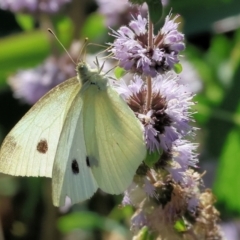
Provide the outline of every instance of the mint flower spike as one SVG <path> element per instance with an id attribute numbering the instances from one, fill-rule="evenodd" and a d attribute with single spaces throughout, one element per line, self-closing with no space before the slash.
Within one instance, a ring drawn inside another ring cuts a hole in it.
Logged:
<path id="1" fill-rule="evenodd" d="M 157 156 L 153 164 L 147 164 L 145 160 L 139 167 L 132 183 L 125 192 L 122 204 L 134 206 L 135 212 L 131 219 L 131 230 L 134 235 L 133 240 L 141 240 L 146 238 L 146 234 L 150 233 L 149 239 L 208 239 L 224 239 L 218 224 L 219 214 L 213 205 L 215 200 L 210 190 L 203 188 L 202 176 L 191 168 L 197 168 L 198 158 L 196 151 L 198 145 L 190 141 L 195 135 L 195 128 L 189 124 L 193 121 L 191 108 L 193 104 L 193 95 L 185 85 L 180 84 L 179 77 L 170 71 L 179 60 L 180 52 L 185 49 L 184 35 L 177 30 L 178 24 L 176 20 L 178 16 L 172 18 L 170 13 L 165 19 L 165 23 L 157 35 L 152 37 L 153 41 L 152 47 L 148 47 L 148 38 L 152 30 L 147 28 L 147 20 L 139 15 L 126 26 L 121 27 L 118 31 L 112 30 L 112 35 L 116 38 L 110 49 L 122 68 L 135 74 L 128 84 L 123 80 L 114 81 L 113 85 L 134 112 L 144 127 L 145 140 L 149 154 Z"/>
<path id="2" fill-rule="evenodd" d="M 111 35 L 116 38 L 113 44 L 109 44 L 113 47 L 109 50 L 114 54 L 115 59 L 119 60 L 119 65 L 126 70 L 140 75 L 145 74 L 143 75 L 154 77 L 158 74 L 163 74 L 172 69 L 173 69 L 174 65 L 179 62 L 179 53 L 185 49 L 184 39 L 184 35 L 177 30 L 178 24 L 174 21 L 179 17 L 177 16 L 171 19 L 171 14 L 166 17 L 165 22 L 162 28 L 156 36 L 153 36 L 153 46 L 151 49 L 148 45 L 148 37 L 147 20 L 140 15 L 135 19 L 130 22 L 129 26 L 123 26 L 117 31 L 112 30 Z"/>
<path id="3" fill-rule="evenodd" d="M 152 79 L 152 100 L 151 109 L 146 113 L 144 112 L 145 108 L 145 102 L 147 91 L 147 86 L 140 76 L 135 75 L 128 86 L 124 80 L 115 81 L 114 86 L 119 93 L 125 100 L 138 117 L 143 124 L 145 129 L 145 138 L 148 149 L 150 153 L 156 151 L 163 151 L 169 152 L 174 145 L 176 140 L 181 139 L 188 135 L 194 136 L 195 129 L 190 124 L 192 120 L 192 113 L 190 110 L 193 104 L 192 99 L 193 95 L 184 85 L 178 84 L 179 76 L 169 73 L 163 76 L 159 75 Z"/>

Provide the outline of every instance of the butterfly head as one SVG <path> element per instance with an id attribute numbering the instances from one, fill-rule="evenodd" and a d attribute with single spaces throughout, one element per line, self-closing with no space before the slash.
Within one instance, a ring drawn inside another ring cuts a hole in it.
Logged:
<path id="1" fill-rule="evenodd" d="M 77 71 L 78 77 L 82 84 L 83 85 L 94 85 L 100 90 L 105 90 L 107 87 L 108 80 L 107 79 L 102 73 L 101 75 L 101 71 L 98 70 L 100 69 L 92 69 L 84 62 L 79 62 L 79 63 L 77 66 Z"/>

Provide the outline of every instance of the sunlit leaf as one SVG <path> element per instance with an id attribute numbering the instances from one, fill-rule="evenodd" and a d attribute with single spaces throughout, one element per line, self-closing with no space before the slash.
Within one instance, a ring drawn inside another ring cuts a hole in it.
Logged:
<path id="1" fill-rule="evenodd" d="M 7 77 L 12 74 L 17 70 L 21 69 L 35 66 L 40 63 L 46 58 L 49 53 L 50 46 L 48 40 L 47 36 L 44 32 L 40 31 L 33 32 L 29 32 L 22 34 L 10 35 L 12 36 L 0 39 L 0 81 L 0 86 L 5 84 Z"/>
<path id="2" fill-rule="evenodd" d="M 214 187 L 214 192 L 217 196 L 218 201 L 224 203 L 227 207 L 233 211 L 237 211 L 240 215 L 240 193 L 239 189 L 240 177 L 239 171 L 240 173 L 240 153 L 239 149 L 240 143 L 240 127 L 232 129 L 232 130 L 227 137 L 224 148 L 222 150 L 222 154 L 220 158 L 220 162 L 218 168 L 217 175 Z"/>
<path id="3" fill-rule="evenodd" d="M 101 36 L 105 33 L 107 32 L 107 28 L 106 28 L 103 15 L 102 15 L 98 13 L 94 13 L 90 15 L 89 15 L 83 27 L 81 32 L 81 36 L 84 38 L 87 37 L 90 41 L 94 41 L 97 38 Z"/>
<path id="4" fill-rule="evenodd" d="M 174 225 L 174 228 L 179 232 L 183 232 L 187 230 L 186 224 L 185 223 L 183 219 L 180 219 L 176 221 Z"/>
<path id="5" fill-rule="evenodd" d="M 29 14 L 25 14 L 19 13 L 15 15 L 16 19 L 18 23 L 22 28 L 22 29 L 26 31 L 33 30 L 34 26 L 34 18 Z"/>

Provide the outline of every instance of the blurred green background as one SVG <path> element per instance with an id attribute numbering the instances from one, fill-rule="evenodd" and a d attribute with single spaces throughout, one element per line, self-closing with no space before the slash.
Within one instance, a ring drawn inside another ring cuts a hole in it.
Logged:
<path id="1" fill-rule="evenodd" d="M 217 200 L 216 206 L 221 213 L 222 222 L 238 222 L 240 214 L 240 104 L 240 0 L 170 0 L 164 10 L 165 15 L 171 11 L 181 15 L 181 28 L 186 37 L 186 50 L 182 59 L 184 60 L 182 77 L 196 94 L 194 99 L 197 103 L 194 107 L 196 121 L 194 125 L 201 129 L 197 134 L 195 141 L 199 143 L 199 172 L 207 171 L 204 177 L 205 185 L 212 188 Z M 99 191 L 94 197 L 87 201 L 67 209 L 58 209 L 53 207 L 51 197 L 51 179 L 13 177 L 0 174 L 0 239 L 42 239 L 46 240 L 59 239 L 77 240 L 82 239 L 131 239 L 129 223 L 133 211 L 131 207 L 119 207 L 123 196 L 110 196 Z M 111 41 L 105 21 L 106 17 L 99 12 L 99 2 L 80 0 L 72 0 L 60 13 L 49 16 L 43 16 L 46 21 L 26 13 L 14 13 L 0 9 L 0 142 L 4 137 L 31 106 L 14 98 L 11 90 L 7 82 L 8 77 L 18 70 L 35 67 L 43 62 L 45 58 L 51 54 L 57 42 L 49 40 L 47 29 L 49 27 L 53 28 L 64 45 L 68 47 L 74 38 L 87 37 L 93 42 L 101 44 Z M 115 24 L 112 28 L 117 28 L 117 24 Z"/>

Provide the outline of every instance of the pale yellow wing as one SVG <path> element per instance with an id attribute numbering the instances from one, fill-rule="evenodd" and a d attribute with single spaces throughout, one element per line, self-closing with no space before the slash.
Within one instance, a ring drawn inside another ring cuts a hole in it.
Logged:
<path id="1" fill-rule="evenodd" d="M 54 162 L 52 179 L 53 191 L 53 202 L 55 206 L 60 206 L 64 205 L 66 196 L 70 198 L 72 204 L 83 201 L 90 198 L 96 191 L 98 187 L 96 182 L 93 176 L 91 169 L 88 165 L 88 161 L 85 144 L 83 132 L 82 100 L 78 94 L 72 104 L 65 122 L 63 128 L 60 138 L 58 147 L 56 152 L 56 156 Z"/>
<path id="2" fill-rule="evenodd" d="M 122 193 L 129 186 L 138 167 L 144 159 L 146 155 L 146 148 L 143 133 L 143 128 L 131 109 L 128 106 L 124 100 L 110 87 L 101 89 L 95 84 L 90 84 L 85 90 L 80 92 L 83 99 L 83 112 L 84 136 L 91 169 L 99 187 L 107 193 L 116 194 Z"/>
<path id="3" fill-rule="evenodd" d="M 51 177 L 53 164 L 54 159 L 60 135 L 65 119 L 73 100 L 79 91 L 80 89 L 80 84 L 76 77 L 68 80 L 57 86 L 50 91 L 37 102 L 15 126 L 3 141 L 0 152 L 0 172 L 18 176 L 42 176 Z"/>

